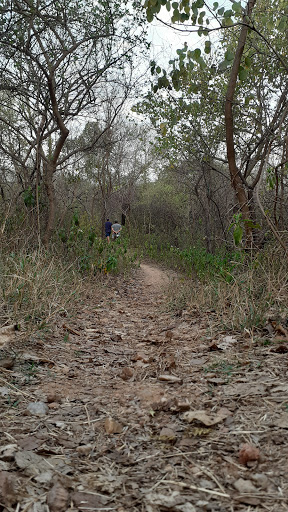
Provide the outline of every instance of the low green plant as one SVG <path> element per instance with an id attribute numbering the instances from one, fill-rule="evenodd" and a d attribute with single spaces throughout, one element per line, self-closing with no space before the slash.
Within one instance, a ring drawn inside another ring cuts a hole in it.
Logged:
<path id="1" fill-rule="evenodd" d="M 181 248 L 171 245 L 168 241 L 162 240 L 154 234 L 143 235 L 142 237 L 136 233 L 133 240 L 135 244 L 141 246 L 143 257 L 159 262 L 178 271 L 182 272 L 186 275 L 196 277 L 200 279 L 223 279 L 229 283 L 233 281 L 234 277 L 234 270 L 246 258 L 242 251 L 238 250 L 231 251 L 220 249 L 216 250 L 214 254 L 208 252 L 200 243 L 190 246 Z"/>
<path id="2" fill-rule="evenodd" d="M 62 248 L 64 247 L 66 258 L 75 262 L 80 273 L 86 275 L 91 273 L 97 275 L 101 274 L 106 275 L 112 273 L 126 272 L 129 267 L 133 267 L 139 253 L 134 249 L 130 251 L 130 243 L 124 229 L 123 230 L 120 237 L 115 241 L 109 243 L 98 235 L 86 215 L 80 215 L 78 211 L 74 211 L 70 225 L 66 232 L 62 227 L 58 232 L 58 239 L 62 244 Z"/>
<path id="3" fill-rule="evenodd" d="M 231 376 L 237 369 L 240 365 L 237 363 L 226 361 L 227 360 L 223 361 L 222 360 L 211 364 L 207 367 L 204 368 L 204 373 L 207 373 L 212 371 L 215 373 L 222 373 L 227 376 Z"/>

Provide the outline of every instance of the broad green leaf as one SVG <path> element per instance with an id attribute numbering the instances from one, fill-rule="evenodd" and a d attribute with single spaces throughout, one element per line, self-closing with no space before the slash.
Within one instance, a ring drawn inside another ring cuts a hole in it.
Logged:
<path id="1" fill-rule="evenodd" d="M 205 48 L 204 50 L 206 54 L 210 54 L 211 50 L 211 42 L 209 41 L 205 41 Z"/>
<path id="2" fill-rule="evenodd" d="M 288 20 L 287 16 L 282 16 L 282 17 L 279 22 L 277 27 L 279 31 L 284 32 L 287 28 L 287 18 Z"/>
<path id="3" fill-rule="evenodd" d="M 229 9 L 230 10 L 225 11 L 224 14 L 224 18 L 228 18 L 227 19 L 231 17 L 233 15 L 233 11 Z"/>
<path id="4" fill-rule="evenodd" d="M 179 21 L 180 19 L 180 12 L 178 10 L 174 10 L 173 12 L 173 16 L 171 18 L 172 23 L 175 23 Z"/>
<path id="5" fill-rule="evenodd" d="M 243 81 L 247 78 L 248 74 L 248 71 L 242 67 L 239 70 L 239 78 L 242 82 Z"/>
<path id="6" fill-rule="evenodd" d="M 235 13 L 240 14 L 242 13 L 242 9 L 241 2 L 236 2 L 232 4 L 232 9 Z"/>
<path id="7" fill-rule="evenodd" d="M 206 69 L 207 65 L 203 58 L 201 56 L 198 61 L 201 69 L 204 70 L 202 69 Z"/>
<path id="8" fill-rule="evenodd" d="M 225 71 L 229 65 L 229 62 L 225 60 L 221 62 L 218 67 L 219 71 Z"/>
<path id="9" fill-rule="evenodd" d="M 246 57 L 244 63 L 245 61 L 245 66 L 249 68 L 250 66 L 251 68 L 252 60 L 250 57 Z"/>
<path id="10" fill-rule="evenodd" d="M 189 15 L 185 13 L 181 13 L 180 16 L 180 21 L 183 23 L 189 19 Z"/>
<path id="11" fill-rule="evenodd" d="M 233 25 L 233 20 L 230 18 L 225 18 L 223 25 L 228 26 L 226 27 L 231 26 Z"/>
<path id="12" fill-rule="evenodd" d="M 274 21 L 272 20 L 268 20 L 267 23 L 267 27 L 269 30 L 270 31 L 274 29 L 275 27 Z"/>
<path id="13" fill-rule="evenodd" d="M 246 96 L 245 99 L 245 106 L 248 106 L 250 102 L 250 101 L 254 99 L 254 96 L 252 95 L 248 95 L 250 96 Z"/>
<path id="14" fill-rule="evenodd" d="M 239 225 L 238 225 L 234 228 L 233 235 L 234 241 L 236 246 L 239 246 L 242 240 L 243 234 L 243 228 Z"/>
<path id="15" fill-rule="evenodd" d="M 151 9 L 147 9 L 146 13 L 147 19 L 147 20 L 149 23 L 153 21 L 153 13 Z"/>
<path id="16" fill-rule="evenodd" d="M 234 59 L 234 54 L 231 50 L 227 50 L 225 53 L 225 60 L 229 62 L 233 61 Z"/>

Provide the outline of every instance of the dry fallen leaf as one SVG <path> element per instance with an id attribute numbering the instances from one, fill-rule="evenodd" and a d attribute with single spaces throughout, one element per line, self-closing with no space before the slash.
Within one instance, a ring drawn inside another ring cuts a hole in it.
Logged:
<path id="1" fill-rule="evenodd" d="M 160 432 L 159 437 L 159 439 L 160 441 L 173 442 L 176 440 L 177 436 L 175 432 L 171 428 L 167 427 L 163 427 Z"/>
<path id="2" fill-rule="evenodd" d="M 123 428 L 123 426 L 119 423 L 111 418 L 106 418 L 105 423 L 105 430 L 107 434 L 117 434 L 122 432 Z"/>
<path id="3" fill-rule="evenodd" d="M 14 325 L 5 326 L 0 328 L 0 346 L 1 348 L 5 346 L 9 341 L 13 339 L 15 333 L 18 329 L 17 325 L 16 325 L 12 324 Z"/>
<path id="4" fill-rule="evenodd" d="M 259 459 L 260 455 L 259 449 L 248 443 L 244 443 L 246 444 L 243 444 L 239 452 L 239 462 L 242 464 L 246 465 L 248 461 L 249 462 L 252 461 L 256 461 Z"/>
<path id="5" fill-rule="evenodd" d="M 221 342 L 222 343 L 218 343 L 218 348 L 222 350 L 226 350 L 231 348 L 234 344 L 238 342 L 238 340 L 232 336 L 225 336 Z"/>
<path id="6" fill-rule="evenodd" d="M 8 370 L 12 369 L 15 363 L 15 358 L 5 358 L 0 360 L 0 367 L 5 368 L 3 369 L 8 369 Z"/>
<path id="7" fill-rule="evenodd" d="M 288 333 L 286 329 L 280 324 L 278 324 L 275 322 L 271 322 L 275 330 L 281 334 L 286 337 L 288 337 Z"/>
<path id="8" fill-rule="evenodd" d="M 17 502 L 17 497 L 16 499 L 14 487 L 16 480 L 15 476 L 6 471 L 0 471 L 0 502 L 5 505 L 9 507 L 13 504 Z"/>
<path id="9" fill-rule="evenodd" d="M 281 416 L 277 418 L 272 420 L 271 425 L 276 426 L 282 429 L 288 429 L 288 416 L 287 412 L 283 412 L 285 413 L 281 415 Z"/>
<path id="10" fill-rule="evenodd" d="M 159 380 L 162 381 L 170 383 L 181 383 L 182 381 L 182 379 L 178 377 L 173 375 L 163 374 L 164 375 L 159 375 Z"/>
<path id="11" fill-rule="evenodd" d="M 215 341 L 211 343 L 208 348 L 209 351 L 213 351 L 222 350 L 216 342 Z"/>
<path id="12" fill-rule="evenodd" d="M 176 399 L 175 406 L 176 410 L 181 411 L 181 412 L 188 411 L 190 408 L 190 402 L 187 400 Z"/>
<path id="13" fill-rule="evenodd" d="M 194 421 L 195 420 L 199 422 L 204 424 L 206 426 L 210 426 L 215 425 L 219 423 L 225 419 L 231 414 L 229 410 L 223 409 L 218 412 L 218 414 L 214 415 L 209 415 L 204 411 L 200 410 L 196 411 L 189 411 L 185 413 L 184 412 L 183 419 L 189 422 L 190 423 Z"/>
<path id="14" fill-rule="evenodd" d="M 16 453 L 18 449 L 18 445 L 16 444 L 7 444 L 9 445 L 0 446 L 0 459 L 4 461 L 11 461 L 14 459 L 15 453 Z"/>
<path id="15" fill-rule="evenodd" d="M 278 345 L 277 347 L 270 349 L 270 352 L 279 353 L 281 354 L 286 353 L 288 352 L 288 346 L 281 344 L 283 345 Z"/>
<path id="16" fill-rule="evenodd" d="M 225 386 L 225 395 L 228 396 L 234 396 L 238 395 L 241 396 L 245 395 L 249 396 L 256 395 L 265 395 L 265 392 L 267 387 L 264 382 L 260 382 L 254 381 L 256 382 L 250 382 L 238 383 L 232 384 Z"/>
<path id="17" fill-rule="evenodd" d="M 69 495 L 66 489 L 63 487 L 58 483 L 56 483 L 50 490 L 47 495 L 47 503 L 51 512 L 64 512 L 66 511 L 68 507 L 68 503 Z"/>
<path id="18" fill-rule="evenodd" d="M 93 448 L 94 447 L 90 444 L 86 444 L 88 445 L 79 445 L 76 449 L 77 453 L 80 455 L 86 455 L 90 454 Z"/>
<path id="19" fill-rule="evenodd" d="M 106 510 L 102 507 L 109 501 L 109 498 L 105 496 L 97 495 L 97 493 L 83 492 L 76 491 L 72 493 L 71 498 L 74 505 L 82 511 L 87 510 L 95 511 L 98 510 Z M 105 509 L 109 511 L 109 508 Z M 73 510 L 75 510 L 74 508 L 73 506 Z"/>
<path id="20" fill-rule="evenodd" d="M 173 338 L 173 334 L 172 331 L 166 331 L 165 336 L 167 339 L 171 340 Z"/>
<path id="21" fill-rule="evenodd" d="M 119 375 L 120 378 L 126 381 L 127 380 L 131 379 L 133 377 L 134 373 L 132 369 L 128 367 L 124 367 Z"/>
<path id="22" fill-rule="evenodd" d="M 240 478 L 234 482 L 233 485 L 236 490 L 240 493 L 242 494 L 245 493 L 249 493 L 249 494 L 257 492 L 257 490 L 256 488 L 250 480 L 246 480 L 242 478 Z"/>

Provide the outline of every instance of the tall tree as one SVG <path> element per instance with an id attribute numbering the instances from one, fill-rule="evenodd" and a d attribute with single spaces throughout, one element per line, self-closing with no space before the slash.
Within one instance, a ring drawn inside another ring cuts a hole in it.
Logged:
<path id="1" fill-rule="evenodd" d="M 218 2 L 190 1 L 172 2 L 171 21 L 178 30 L 189 32 L 197 31 L 198 35 L 206 38 L 204 48 L 190 50 L 187 43 L 177 51 L 178 57 L 171 61 L 171 68 L 169 73 L 152 62 L 152 71 L 158 75 L 154 91 L 164 88 L 173 89 L 181 93 L 183 86 L 186 94 L 187 87 L 194 95 L 197 102 L 200 93 L 204 102 L 208 98 L 207 108 L 211 107 L 212 91 L 216 89 L 218 98 L 222 97 L 224 108 L 218 119 L 212 121 L 217 130 L 223 119 L 225 124 L 225 143 L 231 182 L 237 199 L 245 229 L 247 242 L 251 243 L 255 195 L 259 203 L 259 194 L 255 194 L 268 166 L 283 165 L 284 148 L 279 151 L 284 141 L 288 119 L 287 114 L 288 61 L 287 56 L 288 20 L 288 8 L 282 0 L 272 2 L 268 12 L 263 9 L 264 4 L 262 0 L 249 0 L 243 9 L 241 2 L 232 2 L 232 8 L 219 7 Z M 148 0 L 145 2 L 149 22 L 155 16 L 159 16 L 163 3 L 170 12 L 170 1 L 165 2 Z M 220 31 L 222 39 L 218 39 L 216 51 L 212 59 L 207 57 L 213 52 L 212 35 L 216 31 Z M 200 83 L 199 74 L 206 75 L 206 86 Z M 221 77 L 225 78 L 227 84 L 219 89 Z M 205 129 L 201 132 L 205 137 Z"/>

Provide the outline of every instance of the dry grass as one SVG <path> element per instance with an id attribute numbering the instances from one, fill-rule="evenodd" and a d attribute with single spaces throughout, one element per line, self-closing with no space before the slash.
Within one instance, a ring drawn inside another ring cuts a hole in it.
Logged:
<path id="1" fill-rule="evenodd" d="M 36 251 L 31 254 L 2 254 L 0 264 L 1 286 L 2 290 L 0 306 L 0 324 L 3 325 L 11 323 L 25 325 L 25 329 L 34 327 L 41 328 L 47 324 L 56 313 L 64 310 L 73 303 L 73 298 L 77 296 L 83 287 L 83 280 L 79 279 L 79 274 L 74 271 L 72 265 L 68 266 L 62 261 L 43 251 Z"/>

